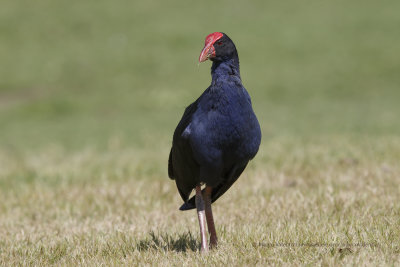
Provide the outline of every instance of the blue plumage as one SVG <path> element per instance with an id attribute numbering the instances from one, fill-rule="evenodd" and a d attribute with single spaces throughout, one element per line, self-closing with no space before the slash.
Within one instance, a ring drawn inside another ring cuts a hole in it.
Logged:
<path id="1" fill-rule="evenodd" d="M 211 198 L 213 202 L 221 196 L 238 178 L 248 163 L 256 154 L 259 148 L 261 137 L 260 126 L 252 108 L 250 96 L 242 84 L 239 69 L 239 62 L 236 49 L 232 41 L 224 34 L 223 39 L 225 47 L 215 47 L 215 56 L 210 60 L 213 60 L 212 72 L 212 83 L 196 101 L 187 107 L 174 133 L 172 147 L 169 157 L 168 172 L 170 178 L 175 179 L 178 190 L 185 203 L 180 210 L 185 210 L 195 208 L 194 198 L 188 199 L 191 192 L 197 185 L 205 183 L 213 188 Z"/>

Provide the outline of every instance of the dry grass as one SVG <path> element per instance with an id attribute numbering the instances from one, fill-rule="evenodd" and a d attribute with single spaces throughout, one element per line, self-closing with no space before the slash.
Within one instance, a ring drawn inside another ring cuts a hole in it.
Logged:
<path id="1" fill-rule="evenodd" d="M 265 141 L 257 158 L 233 188 L 214 205 L 217 227 L 220 239 L 219 249 L 204 256 L 199 254 L 198 223 L 194 212 L 181 212 L 177 209 L 181 203 L 174 184 L 166 175 L 165 162 L 169 147 L 164 147 L 159 151 L 149 152 L 115 148 L 103 153 L 89 149 L 73 153 L 54 147 L 32 154 L 0 154 L 1 169 L 0 222 L 0 265 L 46 265 L 50 264 L 83 265 L 136 264 L 165 265 L 262 265 L 266 264 L 377 265 L 395 265 L 400 263 L 400 207 L 399 164 L 400 139 L 396 137 L 378 138 L 346 138 L 327 136 L 312 141 L 283 138 Z"/>

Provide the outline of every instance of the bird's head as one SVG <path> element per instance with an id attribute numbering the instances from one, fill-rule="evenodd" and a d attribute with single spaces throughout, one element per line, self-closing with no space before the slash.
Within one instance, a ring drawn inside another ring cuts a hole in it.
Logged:
<path id="1" fill-rule="evenodd" d="M 203 62 L 209 59 L 213 61 L 223 61 L 228 60 L 238 55 L 237 54 L 236 48 L 233 42 L 226 34 L 219 32 L 215 32 L 208 35 L 205 40 L 205 45 L 199 57 L 199 62 Z"/>

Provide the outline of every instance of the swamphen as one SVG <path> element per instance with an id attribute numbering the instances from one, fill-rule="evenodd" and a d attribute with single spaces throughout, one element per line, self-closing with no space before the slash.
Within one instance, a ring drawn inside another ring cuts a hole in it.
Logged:
<path id="1" fill-rule="evenodd" d="M 210 85 L 197 100 L 186 108 L 182 118 L 174 132 L 172 146 L 168 163 L 168 174 L 171 179 L 175 179 L 178 190 L 184 202 L 179 210 L 188 210 L 196 208 L 200 225 L 201 243 L 201 251 L 208 251 L 205 227 L 205 218 L 207 222 L 211 247 L 215 247 L 217 243 L 217 237 L 212 213 L 211 204 L 227 191 L 238 178 L 248 163 L 257 153 L 261 140 L 260 126 L 252 108 L 250 96 L 242 84 L 239 69 L 239 60 L 236 48 L 232 40 L 225 34 L 218 31 L 207 36 L 205 40 L 205 45 L 199 57 L 199 62 L 203 62 L 209 59 L 213 62 L 211 70 L 212 81 Z M 196 192 L 195 196 L 188 200 L 189 196 L 194 188 Z M 205 184 L 203 191 L 200 187 Z"/>

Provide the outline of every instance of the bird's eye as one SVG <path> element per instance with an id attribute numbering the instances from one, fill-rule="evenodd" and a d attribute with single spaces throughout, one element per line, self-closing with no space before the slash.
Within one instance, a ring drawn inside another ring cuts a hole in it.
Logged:
<path id="1" fill-rule="evenodd" d="M 220 40 L 218 43 L 217 41 L 217 45 L 219 45 L 219 46 L 223 44 L 222 40 L 221 42 Z"/>

